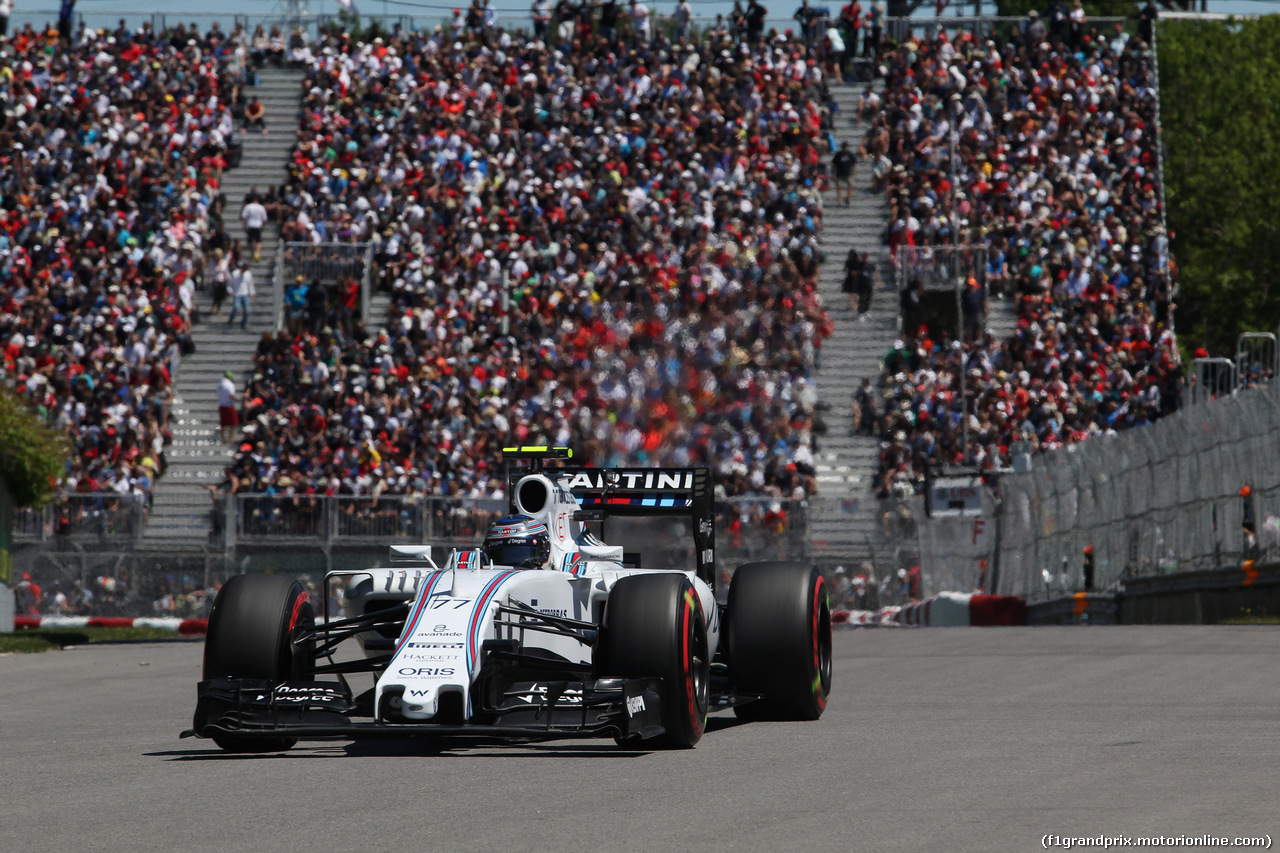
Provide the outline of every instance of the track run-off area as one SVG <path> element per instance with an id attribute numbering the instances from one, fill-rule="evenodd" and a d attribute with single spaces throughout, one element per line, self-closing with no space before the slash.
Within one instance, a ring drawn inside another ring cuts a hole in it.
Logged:
<path id="1" fill-rule="evenodd" d="M 581 740 L 545 744 L 455 747 L 419 741 L 305 742 L 286 754 L 246 757 L 223 754 L 209 741 L 177 738 L 190 723 L 202 653 L 201 642 L 104 645 L 41 654 L 0 656 L 0 849 L 17 851 L 454 850 L 829 850 L 980 851 L 1041 849 L 1043 836 L 1255 836 L 1280 834 L 1280 630 L 1268 627 L 1072 627 L 843 630 L 837 633 L 835 683 L 827 713 L 816 723 L 736 723 L 731 714 L 716 717 L 697 749 L 679 752 L 620 751 L 611 741 Z"/>

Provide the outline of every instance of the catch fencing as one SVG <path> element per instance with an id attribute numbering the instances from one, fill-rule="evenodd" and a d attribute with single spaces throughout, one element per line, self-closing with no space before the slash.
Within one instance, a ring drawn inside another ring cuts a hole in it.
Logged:
<path id="1" fill-rule="evenodd" d="M 22 544 L 39 543 L 54 546 L 73 543 L 82 548 L 106 548 L 133 543 L 142 533 L 149 500 L 148 495 L 104 493 L 68 494 L 42 507 L 21 509 L 14 513 L 13 541 Z"/>
<path id="2" fill-rule="evenodd" d="M 1280 458 L 1275 451 L 1275 436 L 1280 426 L 1280 390 L 1271 384 L 1187 408 L 1153 425 L 1038 456 L 1029 474 L 1002 476 L 997 591 L 1037 601 L 1087 589 L 1116 591 L 1126 577 L 1237 566 L 1245 559 L 1266 559 L 1280 554 Z M 1094 577 L 1090 588 L 1084 576 L 1090 562 Z"/>
<path id="3" fill-rule="evenodd" d="M 429 544 L 447 550 L 478 546 L 490 524 L 507 512 L 506 500 L 433 497 L 408 495 L 350 496 L 224 495 L 210 501 L 210 535 L 197 542 L 174 542 L 168 550 L 143 541 L 148 509 L 148 495 L 66 494 L 42 508 L 16 512 L 13 541 L 13 572 L 18 576 L 28 572 L 44 596 L 29 615 L 162 616 L 197 617 L 205 615 L 214 593 L 228 575 L 247 571 L 288 573 L 315 588 L 328 569 L 358 570 L 384 563 L 389 545 Z M 725 576 L 742 563 L 755 560 L 810 559 L 807 502 L 742 497 L 715 504 L 718 563 Z M 693 536 L 688 518 L 608 520 L 601 538 L 640 555 L 643 565 L 693 569 Z"/>
<path id="4" fill-rule="evenodd" d="M 987 266 L 985 246 L 963 244 L 952 246 L 900 246 L 894 257 L 895 280 L 899 291 L 905 290 L 918 280 L 926 291 L 959 291 L 970 276 L 985 286 Z"/>
<path id="5" fill-rule="evenodd" d="M 349 32 L 374 26 L 383 31 L 429 31 L 438 26 L 448 26 L 454 8 L 466 8 L 445 3 L 416 3 L 417 13 L 362 12 L 355 16 L 340 12 L 311 12 L 293 15 L 283 10 L 263 13 L 173 12 L 149 10 L 103 11 L 79 10 L 73 15 L 76 27 L 83 23 L 87 28 L 115 30 L 123 19 L 130 28 L 146 23 L 158 34 L 181 25 L 196 25 L 202 32 L 216 22 L 224 32 L 230 32 L 237 25 L 251 33 L 260 25 L 267 32 L 276 25 L 286 37 L 298 30 L 309 39 L 332 29 Z M 1003 39 L 1026 26 L 1026 17 L 974 16 L 939 17 L 922 14 L 910 17 L 885 17 L 882 37 L 899 42 L 934 36 L 941 29 L 951 33 L 968 32 L 980 39 Z M 496 24 L 507 31 L 533 31 L 530 4 L 495 4 Z M 11 18 L 11 30 L 28 23 L 38 28 L 55 26 L 59 15 L 58 7 L 26 8 L 19 3 Z M 790 15 L 769 15 L 764 22 L 763 31 L 800 35 L 800 23 Z M 690 19 L 692 35 L 708 30 L 716 25 L 717 15 L 694 15 Z M 1130 23 L 1123 17 L 1091 17 L 1086 25 L 1102 32 L 1118 23 Z M 655 27 L 674 34 L 675 24 L 670 13 L 652 15 Z M 831 19 L 816 19 L 812 30 L 822 37 Z M 831 11 L 838 8 L 837 4 L 813 4 Z"/>
<path id="6" fill-rule="evenodd" d="M 73 19 L 76 29 L 82 22 L 87 28 L 114 31 L 124 20 L 126 27 L 137 28 L 147 23 L 154 32 L 162 33 L 182 25 L 189 28 L 194 25 L 201 33 L 216 23 L 224 33 L 229 33 L 238 25 L 251 34 L 260 25 L 268 34 L 272 27 L 278 27 L 286 38 L 297 30 L 309 39 L 333 30 L 350 32 L 374 27 L 383 32 L 432 31 L 436 26 L 449 27 L 453 9 L 466 7 L 447 4 L 418 3 L 419 14 L 363 12 L 356 16 L 340 12 L 313 12 L 291 15 L 284 11 L 263 13 L 176 12 L 134 10 L 97 12 L 90 10 L 76 12 Z M 510 32 L 521 30 L 527 33 L 534 31 L 530 4 L 506 6 L 495 5 L 497 13 L 496 25 Z M 59 16 L 58 8 L 23 8 L 20 4 L 11 17 L 11 31 L 28 23 L 37 28 L 55 27 Z M 762 32 L 799 33 L 799 23 L 791 16 L 767 16 Z M 692 15 L 690 21 L 692 35 L 708 30 L 715 25 L 717 17 L 713 15 Z M 675 23 L 670 14 L 653 14 L 654 28 L 674 34 Z M 824 27 L 821 20 L 815 23 L 815 30 Z"/>
<path id="7" fill-rule="evenodd" d="M 431 543 L 455 547 L 473 546 L 481 542 L 489 525 L 508 511 L 505 499 L 444 498 L 412 495 L 344 496 L 235 495 L 224 498 L 217 513 L 223 517 L 217 527 L 228 534 L 222 545 L 226 550 L 255 546 L 346 548 L 367 545 Z M 785 501 L 763 498 L 737 498 L 716 503 L 717 561 L 727 564 L 763 559 L 803 559 L 808 553 L 807 501 Z M 666 564 L 679 555 L 686 555 L 692 568 L 692 535 L 688 519 L 663 519 L 662 529 L 635 534 L 643 520 L 628 519 L 611 522 L 600 538 L 617 543 Z"/>

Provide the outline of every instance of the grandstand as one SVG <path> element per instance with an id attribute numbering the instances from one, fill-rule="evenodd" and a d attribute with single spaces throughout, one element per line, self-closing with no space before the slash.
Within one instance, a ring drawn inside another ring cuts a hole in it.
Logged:
<path id="1" fill-rule="evenodd" d="M 1002 45 L 962 32 L 909 42 L 883 56 L 888 72 L 884 119 L 871 135 L 893 162 L 886 189 L 893 210 L 889 238 L 908 290 L 954 245 L 977 246 L 983 260 L 969 268 L 991 300 L 1008 300 L 1017 305 L 1017 325 L 1006 338 L 936 322 L 906 323 L 902 344 L 886 361 L 880 432 L 886 443 L 877 488 L 888 495 L 898 480 L 920 487 L 929 462 L 988 470 L 1008 468 L 1015 442 L 1046 450 L 1151 421 L 1177 408 L 1180 362 L 1171 317 L 1172 272 L 1164 234 L 1154 117 L 1157 106 L 1148 47 L 1118 28 L 1111 33 L 1082 32 L 1059 43 L 1029 43 L 1017 33 Z"/>
<path id="2" fill-rule="evenodd" d="M 1157 196 L 1153 87 L 1146 47 L 1125 35 L 1085 30 L 1070 50 L 948 29 L 884 44 L 873 102 L 838 77 L 823 42 L 710 30 L 696 43 L 572 31 L 558 47 L 497 30 L 322 30 L 278 57 L 292 72 L 265 70 L 274 154 L 237 131 L 257 59 L 248 31 L 82 31 L 65 50 L 45 51 L 53 37 L 24 29 L 3 45 L 17 73 L 2 92 L 6 104 L 40 116 L 8 140 L 40 155 L 35 171 L 5 170 L 4 196 L 28 199 L 4 223 L 13 251 L 2 286 L 6 372 L 79 440 L 66 489 L 149 496 L 172 463 L 174 475 L 148 513 L 152 541 L 198 538 L 205 506 L 241 507 L 220 533 L 288 537 L 469 535 L 503 493 L 500 447 L 513 443 L 571 444 L 597 465 L 710 465 L 716 472 L 726 531 L 801 531 L 800 551 L 834 562 L 899 563 L 885 502 L 920 489 L 928 463 L 1003 470 L 1018 442 L 1048 449 L 1153 420 L 1177 406 L 1178 355 L 1169 315 L 1172 278 Z M 363 302 L 357 273 L 282 278 L 283 263 L 258 262 L 258 287 L 278 294 L 270 317 L 265 294 L 253 304 L 260 333 L 237 343 L 207 315 L 215 249 L 240 259 L 238 219 L 245 185 L 271 178 L 270 156 L 280 157 L 279 186 L 269 204 L 282 241 L 302 246 L 315 270 L 344 246 L 370 260 Z M 986 324 L 968 336 L 943 315 L 901 317 L 897 292 L 954 246 L 981 248 Z M 838 271 L 850 247 L 883 259 L 869 323 L 844 307 Z M 855 209 L 842 212 L 825 186 L 831 134 L 864 149 Z M 213 384 L 225 368 L 236 374 L 242 430 L 228 454 L 211 437 Z M 863 377 L 874 381 L 856 424 L 849 404 Z M 296 129 L 284 89 L 297 85 Z"/>

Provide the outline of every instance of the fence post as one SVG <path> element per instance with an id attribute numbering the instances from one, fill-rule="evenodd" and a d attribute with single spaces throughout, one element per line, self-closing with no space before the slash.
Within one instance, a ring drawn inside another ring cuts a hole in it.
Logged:
<path id="1" fill-rule="evenodd" d="M 274 330 L 278 332 L 283 326 L 284 250 L 284 239 L 278 239 L 273 273 L 272 296 L 272 305 Z"/>
<path id="2" fill-rule="evenodd" d="M 326 521 L 326 529 L 323 537 L 326 547 L 326 552 L 338 534 L 339 511 L 338 502 L 338 497 L 335 495 L 330 495 L 325 498 L 327 502 Z"/>
<path id="3" fill-rule="evenodd" d="M 223 515 L 222 527 L 224 536 L 224 554 L 234 557 L 234 553 L 237 545 L 235 518 L 237 514 L 235 510 L 235 495 L 225 495 L 220 502 L 218 509 Z"/>
<path id="4" fill-rule="evenodd" d="M 369 242 L 366 249 L 361 279 L 361 317 L 366 326 L 370 325 L 369 310 L 371 295 L 371 272 L 373 253 L 373 243 Z M 385 320 L 388 318 L 380 318 L 380 322 Z"/>

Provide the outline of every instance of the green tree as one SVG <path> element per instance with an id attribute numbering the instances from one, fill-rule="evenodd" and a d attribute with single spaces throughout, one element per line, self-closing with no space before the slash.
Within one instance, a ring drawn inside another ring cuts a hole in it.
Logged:
<path id="1" fill-rule="evenodd" d="M 1280 16 L 1266 16 L 1252 21 L 1162 21 L 1157 29 L 1166 202 L 1174 256 L 1179 267 L 1178 325 L 1181 342 L 1188 350 L 1203 346 L 1216 354 L 1232 354 L 1238 333 L 1251 330 L 1275 331 L 1280 320 L 1280 287 L 1273 286 L 1280 269 L 1280 221 L 1275 214 L 1280 171 Z"/>
<path id="2" fill-rule="evenodd" d="M 67 437 L 46 424 L 22 397 L 0 382 L 0 479 L 5 482 L 17 506 L 22 507 L 40 504 L 52 494 L 64 472 L 72 449 Z"/>

